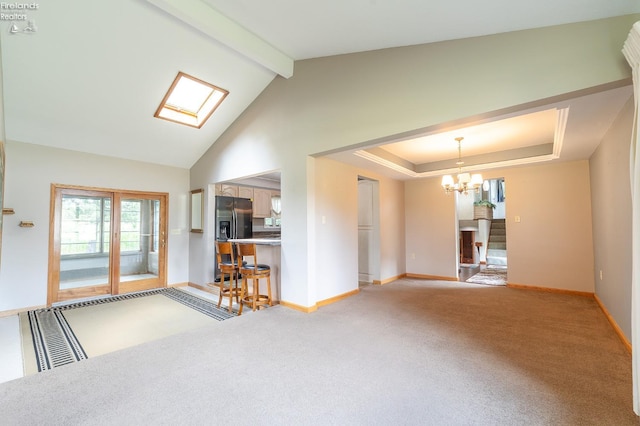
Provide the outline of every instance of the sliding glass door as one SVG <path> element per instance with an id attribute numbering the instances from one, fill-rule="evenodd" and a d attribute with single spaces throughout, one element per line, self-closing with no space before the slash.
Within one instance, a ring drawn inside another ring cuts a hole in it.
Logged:
<path id="1" fill-rule="evenodd" d="M 122 192 L 54 186 L 52 188 L 52 217 L 50 234 L 49 281 L 48 304 L 66 300 L 129 292 L 166 286 L 166 252 L 165 247 L 167 194 Z"/>
<path id="2" fill-rule="evenodd" d="M 53 255 L 56 259 L 57 267 L 53 272 L 57 282 L 55 301 L 102 295 L 111 293 L 110 272 L 110 248 L 112 195 L 106 192 L 94 191 L 80 191 L 68 189 L 59 191 L 55 200 L 56 219 L 54 223 L 56 242 Z"/>
<path id="3" fill-rule="evenodd" d="M 164 210 L 161 198 L 154 196 L 137 196 L 133 198 L 126 196 L 118 196 L 115 203 L 118 207 L 119 236 L 119 243 L 117 249 L 118 262 L 114 262 L 117 268 L 116 274 L 120 293 L 124 293 L 159 287 L 163 286 L 164 280 L 164 255 L 165 237 L 161 217 Z"/>

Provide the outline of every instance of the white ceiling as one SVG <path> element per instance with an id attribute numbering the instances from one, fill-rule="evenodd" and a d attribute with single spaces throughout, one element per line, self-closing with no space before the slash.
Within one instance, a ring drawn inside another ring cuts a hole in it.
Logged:
<path id="1" fill-rule="evenodd" d="M 639 12 L 640 6 L 636 0 L 539 0 L 535 2 L 518 2 L 511 0 L 487 0 L 483 1 L 465 0 L 321 0 L 204 0 L 212 7 L 254 33 L 296 60 L 456 39 L 590 20 Z"/>
<path id="2" fill-rule="evenodd" d="M 462 129 L 452 130 L 430 135 L 413 138 L 393 143 L 383 146 L 383 150 L 410 161 L 415 164 L 420 164 L 451 159 L 456 157 L 458 144 L 456 138 L 460 137 L 464 138 L 461 142 L 461 150 L 465 157 L 500 151 L 508 149 L 516 149 L 553 142 L 558 115 L 556 110 L 550 109 L 544 111 L 534 112 L 491 122 L 484 124 L 468 126 Z"/>
<path id="3" fill-rule="evenodd" d="M 452 127 L 439 126 L 437 132 L 420 134 L 366 149 L 358 148 L 330 154 L 330 158 L 374 171 L 390 177 L 403 180 L 415 177 L 437 176 L 457 171 L 458 152 L 457 137 L 463 137 L 461 148 L 464 171 L 474 171 L 491 168 L 509 167 L 543 161 L 558 160 L 569 161 L 589 158 L 600 142 L 622 108 L 632 95 L 632 86 L 624 86 L 618 88 L 577 97 L 546 105 L 514 112 L 508 115 L 478 122 L 472 121 Z"/>
<path id="4" fill-rule="evenodd" d="M 185 168 L 190 168 L 277 75 L 289 73 L 294 60 L 467 37 L 588 20 L 640 12 L 640 2 L 632 0 L 541 0 L 524 4 L 510 0 L 463 1 L 385 0 L 328 0 L 321 2 L 305 0 L 118 0 L 108 2 L 92 2 L 91 6 L 80 7 L 75 0 L 59 0 L 54 3 L 40 3 L 38 10 L 27 12 L 39 30 L 33 34 L 8 34 L 9 21 L 0 21 L 2 56 L 3 90 L 6 139 Z M 227 89 L 231 93 L 201 130 L 153 118 L 153 113 L 179 70 Z M 603 99 L 583 99 L 584 118 L 593 120 L 579 125 L 578 107 L 571 106 L 561 155 L 571 157 L 588 156 L 629 93 L 618 88 Z M 386 149 L 417 164 L 435 161 L 425 154 L 417 158 L 413 148 L 421 144 L 404 142 Z M 474 132 L 451 129 L 449 149 L 456 149 L 453 134 L 464 136 L 463 155 L 474 150 Z M 572 146 L 579 136 L 586 136 L 589 142 Z M 548 141 L 550 127 L 536 138 Z M 348 155 L 352 162 L 362 161 L 360 157 Z M 427 139 L 421 145 L 431 146 L 432 140 Z M 375 163 L 365 161 L 368 167 L 378 167 Z M 537 143 L 521 140 L 520 145 Z"/>

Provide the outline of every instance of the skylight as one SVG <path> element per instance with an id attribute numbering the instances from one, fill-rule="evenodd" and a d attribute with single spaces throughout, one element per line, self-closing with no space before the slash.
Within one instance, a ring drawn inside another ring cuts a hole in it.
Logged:
<path id="1" fill-rule="evenodd" d="M 193 127 L 201 128 L 214 111 L 228 94 L 229 92 L 225 90 L 186 74 L 182 72 L 179 72 L 153 117 L 160 118 Z"/>

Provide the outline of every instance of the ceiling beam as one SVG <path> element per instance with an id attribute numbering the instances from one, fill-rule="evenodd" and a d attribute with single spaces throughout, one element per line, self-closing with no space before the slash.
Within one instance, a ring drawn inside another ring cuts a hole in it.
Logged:
<path id="1" fill-rule="evenodd" d="M 147 0 L 147 1 L 180 20 L 264 67 L 287 79 L 293 75 L 294 60 L 283 53 L 256 35 L 220 13 L 202 1 L 198 0 Z"/>

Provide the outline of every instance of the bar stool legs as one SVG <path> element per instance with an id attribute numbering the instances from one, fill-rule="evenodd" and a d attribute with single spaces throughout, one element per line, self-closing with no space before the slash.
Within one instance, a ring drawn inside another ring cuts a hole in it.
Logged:
<path id="1" fill-rule="evenodd" d="M 256 244 L 237 243 L 238 262 L 240 266 L 240 273 L 242 276 L 242 283 L 240 293 L 240 299 L 239 316 L 241 313 L 245 304 L 251 306 L 253 311 L 265 306 L 272 306 L 272 301 L 270 275 L 270 266 L 257 263 L 256 248 Z M 260 279 L 265 277 L 267 284 L 267 294 L 260 294 Z M 248 280 L 252 280 L 252 291 L 249 293 Z M 251 258 L 252 262 L 242 263 L 245 257 Z"/>
<path id="2" fill-rule="evenodd" d="M 219 292 L 218 309 L 221 305 L 223 298 L 228 296 L 229 301 L 228 310 L 231 314 L 232 310 L 233 299 L 235 296 L 236 302 L 240 304 L 239 297 L 241 290 L 238 286 L 238 274 L 239 268 L 234 254 L 232 242 L 224 242 L 216 241 L 216 255 L 218 267 L 221 273 L 219 287 Z M 229 284 L 227 288 L 225 285 L 225 278 L 228 274 L 229 278 Z M 223 255 L 228 257 L 228 259 L 222 258 Z"/>
<path id="3" fill-rule="evenodd" d="M 231 314 L 232 310 L 233 298 L 235 297 L 237 303 L 239 304 L 239 297 L 241 290 L 238 286 L 238 275 L 237 270 L 232 270 L 228 272 L 222 272 L 220 277 L 219 298 L 217 306 L 219 309 L 221 306 L 221 304 L 224 297 L 228 297 L 229 300 L 228 305 L 228 310 Z M 228 273 L 229 279 L 229 286 L 225 287 L 224 283 L 225 281 L 225 277 Z"/>
<path id="4" fill-rule="evenodd" d="M 248 278 L 243 274 L 241 289 L 239 314 L 241 314 L 244 305 L 246 304 L 251 306 L 253 312 L 265 305 L 272 306 L 272 301 L 270 275 L 263 276 L 262 278 L 266 278 L 267 286 L 267 295 L 260 294 L 259 281 L 260 277 L 251 277 L 252 285 L 252 291 L 249 293 L 248 284 Z"/>

